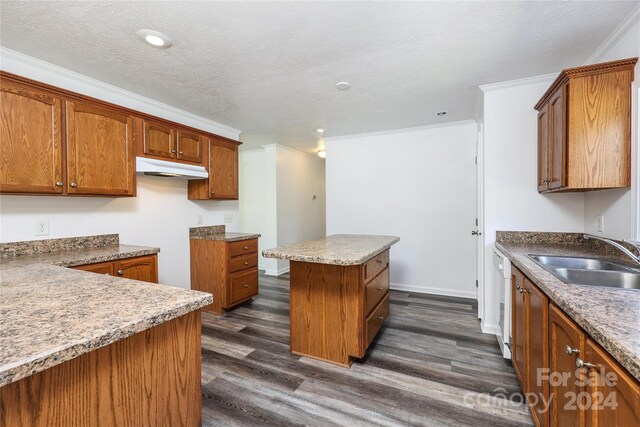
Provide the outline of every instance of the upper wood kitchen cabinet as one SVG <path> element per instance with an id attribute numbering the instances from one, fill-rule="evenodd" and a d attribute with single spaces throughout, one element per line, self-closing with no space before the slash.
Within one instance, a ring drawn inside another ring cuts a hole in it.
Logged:
<path id="1" fill-rule="evenodd" d="M 136 152 L 138 156 L 156 158 L 160 160 L 174 161 L 178 161 L 187 163 L 202 164 L 203 158 L 203 148 L 206 144 L 206 137 L 200 134 L 173 126 L 162 122 L 148 119 L 138 118 L 135 123 L 136 131 L 136 143 L 137 147 Z"/>
<path id="2" fill-rule="evenodd" d="M 67 160 L 67 183 L 66 187 L 68 194 L 86 195 L 131 196 L 135 195 L 135 161 L 133 145 L 133 118 L 129 115 L 114 109 L 74 100 L 66 102 Z"/>
<path id="3" fill-rule="evenodd" d="M 49 92 L 8 80 L 3 78 L 0 87 L 0 103 L 2 112 L 0 122 L 0 192 L 9 193 L 62 194 L 64 185 L 63 176 L 62 109 L 63 102 L 61 98 Z"/>
<path id="4" fill-rule="evenodd" d="M 207 200 L 211 199 L 234 200 L 238 200 L 238 142 L 216 137 L 210 137 L 208 147 L 208 163 L 207 167 L 209 175 L 209 179 L 199 180 L 190 180 L 188 186 L 188 198 L 191 200 Z"/>
<path id="5" fill-rule="evenodd" d="M 631 149 L 631 85 L 636 57 L 624 60 L 608 62 L 563 70 L 535 107 L 538 112 L 538 192 L 579 191 L 630 187 Z"/>

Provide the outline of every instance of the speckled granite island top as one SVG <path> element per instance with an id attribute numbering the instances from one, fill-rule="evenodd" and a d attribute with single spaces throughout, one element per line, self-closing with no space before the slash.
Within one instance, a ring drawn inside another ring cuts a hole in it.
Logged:
<path id="1" fill-rule="evenodd" d="M 108 235 L 98 243 L 83 239 L 79 245 L 69 245 L 65 242 L 53 241 L 49 248 L 34 246 L 40 244 L 27 242 L 0 245 L 0 313 L 0 386 L 11 383 L 195 310 L 213 302 L 210 294 L 65 268 L 85 264 L 115 260 L 158 253 L 160 249 L 119 244 L 116 235 Z M 57 251 L 50 252 L 51 246 Z"/>
<path id="2" fill-rule="evenodd" d="M 265 258 L 274 258 L 313 263 L 340 265 L 360 265 L 387 249 L 401 239 L 395 236 L 363 235 L 338 234 L 315 240 L 308 241 L 266 250 L 262 253 Z"/>
<path id="3" fill-rule="evenodd" d="M 190 233 L 190 239 L 195 240 L 215 240 L 228 242 L 232 242 L 260 238 L 261 234 L 251 233 L 226 232 L 224 225 L 217 225 L 215 226 L 210 226 L 194 227 L 189 229 Z"/>
<path id="4" fill-rule="evenodd" d="M 560 308 L 564 311 L 638 380 L 640 380 L 640 291 L 636 290 L 566 284 L 533 261 L 526 255 L 533 254 L 574 256 L 616 256 L 608 249 L 596 244 L 581 243 L 580 235 L 564 235 L 572 244 L 562 244 L 560 233 L 554 233 L 555 239 L 536 241 L 533 234 L 524 233 L 506 234 L 499 232 L 496 246 Z"/>

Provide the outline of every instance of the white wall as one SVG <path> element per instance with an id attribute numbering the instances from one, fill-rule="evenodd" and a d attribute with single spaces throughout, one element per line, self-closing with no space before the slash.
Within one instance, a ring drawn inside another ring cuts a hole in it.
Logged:
<path id="1" fill-rule="evenodd" d="M 4 242 L 113 233 L 119 233 L 122 243 L 160 247 L 159 264 L 159 283 L 190 288 L 189 263 L 189 246 L 188 227 L 197 225 L 198 215 L 203 215 L 203 225 L 223 224 L 225 212 L 233 215 L 234 222 L 226 225 L 229 230 L 237 230 L 239 219 L 238 201 L 204 201 L 192 202 L 187 200 L 187 181 L 169 178 L 138 176 L 137 198 L 54 197 L 50 196 L 0 196 L 0 241 Z M 1 69 L 10 72 L 90 96 L 198 128 L 238 140 L 239 131 L 207 119 L 88 77 L 27 56 L 3 47 L 0 51 Z M 34 236 L 35 222 L 43 219 L 50 221 L 50 236 Z"/>
<path id="2" fill-rule="evenodd" d="M 640 69 L 640 64 L 636 64 L 635 73 L 635 79 L 632 89 L 632 101 L 634 108 L 632 123 L 632 189 L 620 189 L 595 191 L 586 193 L 585 200 L 585 231 L 592 234 L 598 234 L 615 238 L 640 238 L 638 223 L 638 213 L 636 207 L 638 190 L 638 151 L 640 134 L 638 130 L 640 119 L 638 108 Z M 615 40 L 604 49 L 600 49 L 594 57 L 590 58 L 590 62 L 602 62 L 640 56 L 640 21 L 638 17 L 638 8 L 635 12 L 635 23 L 624 29 L 622 34 L 613 33 L 610 39 Z M 604 232 L 598 232 L 598 216 L 604 216 Z"/>
<path id="3" fill-rule="evenodd" d="M 238 201 L 202 201 L 194 202 L 187 200 L 187 182 L 178 179 L 146 176 L 137 176 L 137 198 L 120 198 L 33 196 L 0 196 L 0 240 L 4 242 L 114 233 L 120 234 L 120 243 L 138 245 L 160 247 L 159 262 L 159 283 L 186 288 L 190 288 L 189 227 L 196 226 L 199 214 L 203 216 L 203 225 L 224 224 L 224 213 L 233 214 L 234 222 L 226 225 L 230 231 L 238 230 L 239 214 Z M 50 236 L 34 236 L 35 223 L 40 220 L 49 220 Z"/>
<path id="4" fill-rule="evenodd" d="M 584 232 L 585 195 L 581 193 L 543 194 L 537 193 L 537 113 L 533 107 L 554 80 L 553 75 L 483 86 L 484 96 L 484 228 L 485 266 L 484 276 L 485 298 L 483 330 L 492 331 L 497 325 L 497 296 L 493 281 L 494 270 L 492 254 L 497 230 Z"/>
<path id="5" fill-rule="evenodd" d="M 326 171 L 327 193 L 327 233 L 397 235 L 402 240 L 391 248 L 391 280 L 393 288 L 422 292 L 476 298 L 475 278 L 476 238 L 471 236 L 471 230 L 475 229 L 476 204 L 475 195 L 475 166 L 476 124 L 470 121 L 441 126 L 400 130 L 384 133 L 331 138 L 324 140 L 327 148 Z"/>
<path id="6" fill-rule="evenodd" d="M 240 178 L 240 224 L 243 231 L 262 233 L 259 250 L 317 238 L 325 237 L 325 171 L 323 159 L 278 144 L 270 144 L 256 150 L 240 151 L 240 162 L 243 166 Z M 260 255 L 259 268 L 264 270 L 268 275 L 279 275 L 288 272 L 289 263 L 285 260 L 265 259 Z"/>

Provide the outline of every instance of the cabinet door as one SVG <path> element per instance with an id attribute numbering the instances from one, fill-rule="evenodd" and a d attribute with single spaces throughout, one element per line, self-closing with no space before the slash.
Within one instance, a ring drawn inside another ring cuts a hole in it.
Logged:
<path id="1" fill-rule="evenodd" d="M 527 392 L 535 396 L 528 400 L 532 416 L 538 426 L 545 426 L 549 423 L 546 405 L 546 398 L 549 394 L 549 383 L 545 377 L 547 371 L 549 367 L 548 358 L 548 297 L 525 276 L 523 294 L 526 306 L 525 328 L 527 332 L 527 337 L 525 348 L 527 364 Z"/>
<path id="2" fill-rule="evenodd" d="M 566 186 L 566 172 L 567 150 L 566 125 L 566 85 L 557 90 L 550 100 L 548 106 L 548 119 L 549 135 L 548 146 L 549 154 L 548 189 L 554 189 L 561 188 Z"/>
<path id="3" fill-rule="evenodd" d="M 0 193 L 26 193 L 59 194 L 63 192 L 62 141 L 62 100 L 45 92 L 2 79 L 0 95 L 1 115 L 0 124 Z"/>
<path id="4" fill-rule="evenodd" d="M 209 183 L 211 198 L 220 199 L 238 199 L 238 146 L 230 142 L 211 138 L 210 143 L 209 178 Z"/>
<path id="5" fill-rule="evenodd" d="M 521 290 L 524 285 L 524 275 L 518 270 L 514 268 L 512 276 L 512 362 L 516 375 L 520 382 L 523 392 L 528 392 L 526 361 L 525 344 L 527 331 L 525 327 L 526 311 L 526 307 L 524 294 Z"/>
<path id="6" fill-rule="evenodd" d="M 584 361 L 594 366 L 589 369 L 589 380 L 590 402 L 587 402 L 586 421 L 587 427 L 607 427 L 640 426 L 640 383 L 636 380 L 596 343 L 588 338 L 586 344 Z"/>
<path id="7" fill-rule="evenodd" d="M 135 162 L 132 137 L 133 119 L 126 114 L 89 103 L 67 101 L 67 173 L 68 179 L 67 188 L 68 194 L 116 196 L 135 196 Z"/>
<path id="8" fill-rule="evenodd" d="M 554 377 L 550 384 L 551 405 L 550 410 L 551 426 L 583 427 L 585 422 L 584 411 L 579 410 L 572 397 L 578 396 L 585 390 L 580 384 L 581 379 L 576 376 L 576 359 L 584 354 L 585 335 L 581 329 L 556 306 L 551 305 L 549 312 L 549 333 L 550 373 L 553 373 Z"/>
<path id="9" fill-rule="evenodd" d="M 549 116 L 548 112 L 549 108 L 548 102 L 538 113 L 537 131 L 538 133 L 538 191 L 540 192 L 548 190 L 549 186 L 549 141 L 548 120 Z"/>
<path id="10" fill-rule="evenodd" d="M 176 157 L 175 131 L 170 127 L 160 123 L 144 120 L 143 123 L 143 153 L 146 154 L 172 159 Z"/>
<path id="11" fill-rule="evenodd" d="M 178 130 L 177 133 L 177 158 L 181 160 L 197 163 L 202 163 L 202 152 L 203 140 L 204 138 L 197 134 L 191 132 Z"/>
<path id="12" fill-rule="evenodd" d="M 114 263 L 115 276 L 120 277 L 148 282 L 157 283 L 157 256 L 148 256 L 121 260 Z"/>
<path id="13" fill-rule="evenodd" d="M 100 274 L 109 275 L 113 275 L 113 262 L 105 262 L 101 263 L 90 264 L 73 267 L 74 269 L 79 270 Z"/>

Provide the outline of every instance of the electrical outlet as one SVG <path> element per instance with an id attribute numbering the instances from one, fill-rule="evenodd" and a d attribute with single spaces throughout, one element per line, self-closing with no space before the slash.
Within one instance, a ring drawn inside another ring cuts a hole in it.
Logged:
<path id="1" fill-rule="evenodd" d="M 601 215 L 597 217 L 597 228 L 598 232 L 604 232 L 605 227 L 604 224 L 604 217 L 605 216 Z"/>
<path id="2" fill-rule="evenodd" d="M 197 217 L 197 225 L 202 225 L 203 223 L 203 215 L 201 214 L 200 213 Z"/>
<path id="3" fill-rule="evenodd" d="M 49 221 L 47 220 L 41 220 L 36 222 L 34 235 L 39 236 L 44 236 L 49 235 Z"/>
<path id="4" fill-rule="evenodd" d="M 224 222 L 227 223 L 232 223 L 233 221 L 233 214 L 224 214 Z"/>

